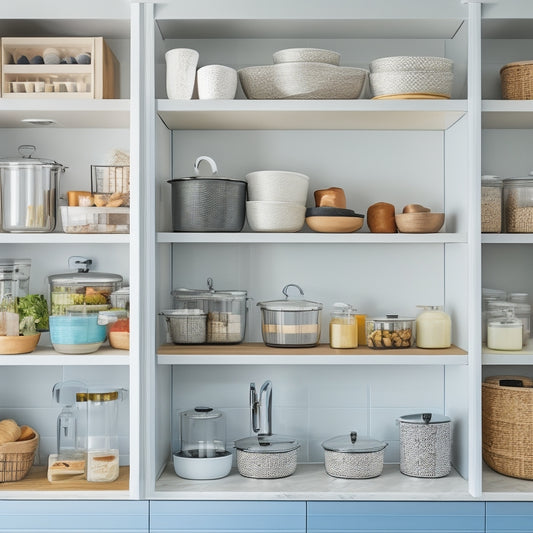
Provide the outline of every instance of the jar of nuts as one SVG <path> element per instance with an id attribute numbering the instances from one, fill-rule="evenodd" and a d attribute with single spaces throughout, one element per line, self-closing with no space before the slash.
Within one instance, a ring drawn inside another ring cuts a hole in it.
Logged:
<path id="1" fill-rule="evenodd" d="M 395 314 L 390 314 L 383 318 L 371 318 L 366 321 L 366 330 L 367 346 L 373 349 L 399 349 L 408 348 L 414 345 L 415 319 L 406 317 L 399 317 Z"/>

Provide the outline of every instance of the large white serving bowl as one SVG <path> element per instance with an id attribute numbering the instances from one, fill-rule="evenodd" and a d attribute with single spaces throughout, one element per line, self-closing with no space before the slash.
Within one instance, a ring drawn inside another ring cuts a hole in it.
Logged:
<path id="1" fill-rule="evenodd" d="M 305 217 L 306 206 L 300 204 L 288 202 L 266 201 L 246 201 L 246 215 L 249 226 L 253 231 L 262 232 L 296 232 L 303 228 Z"/>
<path id="2" fill-rule="evenodd" d="M 306 205 L 309 183 L 309 178 L 307 175 L 290 171 L 268 170 L 252 172 L 246 175 L 248 200 L 253 201 L 275 201 L 296 203 L 302 205 Z"/>
<path id="3" fill-rule="evenodd" d="M 226 452 L 226 455 L 206 458 L 201 458 L 183 457 L 176 453 L 173 454 L 173 461 L 175 473 L 181 478 L 197 480 L 206 479 L 218 479 L 226 476 L 231 472 L 233 454 L 230 452 Z"/>

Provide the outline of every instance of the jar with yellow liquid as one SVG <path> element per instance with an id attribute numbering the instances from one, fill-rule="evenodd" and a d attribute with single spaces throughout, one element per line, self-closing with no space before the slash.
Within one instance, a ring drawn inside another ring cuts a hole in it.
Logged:
<path id="1" fill-rule="evenodd" d="M 358 345 L 358 323 L 355 313 L 356 309 L 349 305 L 344 303 L 336 303 L 332 312 L 329 325 L 329 335 L 331 348 L 339 349 L 356 348 Z"/>

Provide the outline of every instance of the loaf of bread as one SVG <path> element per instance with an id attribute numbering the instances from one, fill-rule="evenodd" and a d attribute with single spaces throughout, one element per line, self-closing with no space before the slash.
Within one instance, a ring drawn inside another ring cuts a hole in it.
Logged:
<path id="1" fill-rule="evenodd" d="M 376 233 L 396 233 L 397 229 L 395 218 L 395 207 L 391 204 L 383 202 L 379 202 L 370 206 L 367 211 L 367 224 L 371 232 Z"/>
<path id="2" fill-rule="evenodd" d="M 20 426 L 21 432 L 21 433 L 20 437 L 16 440 L 20 441 L 24 441 L 33 439 L 35 437 L 35 433 L 33 429 L 26 425 L 22 425 L 24 426 Z"/>
<path id="3" fill-rule="evenodd" d="M 4 419 L 0 421 L 0 444 L 3 444 L 17 441 L 21 435 L 21 429 L 16 422 L 12 419 Z"/>

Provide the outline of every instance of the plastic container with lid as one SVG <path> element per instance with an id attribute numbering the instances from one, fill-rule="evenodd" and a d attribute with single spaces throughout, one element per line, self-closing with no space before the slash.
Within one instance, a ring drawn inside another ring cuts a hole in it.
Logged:
<path id="1" fill-rule="evenodd" d="M 329 326 L 329 343 L 332 348 L 337 349 L 356 348 L 358 345 L 358 323 L 355 313 L 356 309 L 349 305 L 344 303 L 335 303 L 331 316 Z"/>
<path id="2" fill-rule="evenodd" d="M 367 346 L 374 349 L 399 349 L 408 348 L 414 345 L 415 329 L 415 319 L 408 317 L 400 317 L 396 314 L 389 314 L 382 318 L 375 318 L 367 319 L 366 324 L 366 332 Z"/>
<path id="3" fill-rule="evenodd" d="M 207 315 L 207 331 L 205 343 L 210 344 L 236 344 L 244 341 L 247 313 L 247 290 L 215 290 L 212 278 L 207 278 L 207 284 L 208 288 L 203 290 L 190 289 L 182 288 L 172 291 L 175 310 L 188 310 L 191 315 L 198 314 L 196 310 Z M 193 317 L 193 321 L 198 322 L 197 318 Z"/>
<path id="4" fill-rule="evenodd" d="M 508 311 L 512 310 L 512 317 L 522 321 L 522 345 L 526 346 L 530 337 L 531 307 L 528 303 L 516 301 L 511 301 L 511 294 L 507 301 L 491 301 L 487 303 L 487 311 L 482 314 L 487 328 L 489 321 L 499 319 L 505 319 L 509 317 Z"/>
<path id="5" fill-rule="evenodd" d="M 502 200 L 503 180 L 496 176 L 483 175 L 481 181 L 481 231 L 484 233 L 500 233 L 502 229 Z"/>
<path id="6" fill-rule="evenodd" d="M 526 177 L 507 178 L 503 180 L 504 224 L 504 231 L 508 233 L 528 233 L 533 232 L 533 172 Z"/>
<path id="7" fill-rule="evenodd" d="M 324 304 L 312 301 L 295 299 L 289 299 L 288 288 L 295 287 L 303 297 L 303 291 L 298 285 L 290 284 L 284 287 L 282 291 L 285 296 L 284 300 L 263 301 L 256 304 L 261 308 L 263 342 L 268 346 L 277 347 L 310 347 L 315 346 L 320 342 L 321 326 L 321 312 Z"/>
<path id="8" fill-rule="evenodd" d="M 94 272 L 89 272 L 88 267 L 93 261 L 80 257 L 69 257 L 69 267 L 79 271 L 70 273 L 50 275 L 48 278 L 50 294 L 51 315 L 64 315 L 68 312 L 95 312 L 104 311 L 110 309 L 110 295 L 120 288 L 123 280 L 122 276 L 117 274 Z"/>
<path id="9" fill-rule="evenodd" d="M 523 345 L 523 322 L 515 316 L 513 307 L 508 307 L 501 310 L 504 316 L 500 312 L 499 316 L 487 318 L 487 348 L 497 350 L 521 350 Z"/>
<path id="10" fill-rule="evenodd" d="M 111 293 L 110 297 L 110 301 L 112 309 L 124 309 L 129 311 L 130 295 L 130 287 L 126 286 Z"/>
<path id="11" fill-rule="evenodd" d="M 360 436 L 354 431 L 327 440 L 322 443 L 325 452 L 325 468 L 327 473 L 334 477 L 350 479 L 360 479 L 376 477 L 382 474 L 384 458 L 384 453 L 387 443 L 367 437 Z"/>
<path id="12" fill-rule="evenodd" d="M 28 296 L 31 265 L 31 259 L 0 259 L 0 307 L 6 298 L 10 302 L 16 302 L 16 297 Z"/>
<path id="13" fill-rule="evenodd" d="M 421 348 L 434 349 L 451 347 L 451 319 L 449 315 L 442 310 L 442 306 L 416 306 L 425 309 L 416 317 L 416 345 Z"/>

